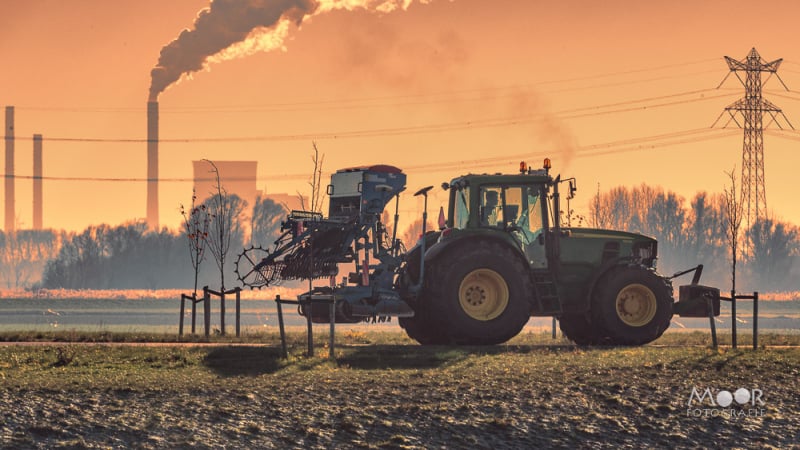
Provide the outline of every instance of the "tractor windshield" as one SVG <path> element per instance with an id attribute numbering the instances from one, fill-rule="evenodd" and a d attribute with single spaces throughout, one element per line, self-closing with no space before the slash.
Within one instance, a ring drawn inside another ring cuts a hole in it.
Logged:
<path id="1" fill-rule="evenodd" d="M 541 208 L 538 203 L 539 192 L 536 186 L 482 186 L 480 190 L 480 222 L 481 226 L 509 228 L 520 231 L 523 235 L 525 241 L 530 241 L 535 233 L 542 227 Z"/>

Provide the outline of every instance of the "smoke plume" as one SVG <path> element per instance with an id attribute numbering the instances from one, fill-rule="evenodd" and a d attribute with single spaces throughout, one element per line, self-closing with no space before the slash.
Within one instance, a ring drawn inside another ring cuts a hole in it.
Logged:
<path id="1" fill-rule="evenodd" d="M 209 64 L 246 56 L 259 52 L 282 48 L 292 22 L 298 26 L 307 18 L 334 10 L 351 10 L 359 9 L 384 13 L 407 9 L 415 0 L 212 0 L 209 6 L 200 11 L 191 29 L 186 29 L 174 40 L 162 48 L 157 65 L 151 72 L 150 101 L 156 101 L 160 93 L 183 77 L 204 69 Z M 420 3 L 426 4 L 433 0 L 416 0 Z"/>

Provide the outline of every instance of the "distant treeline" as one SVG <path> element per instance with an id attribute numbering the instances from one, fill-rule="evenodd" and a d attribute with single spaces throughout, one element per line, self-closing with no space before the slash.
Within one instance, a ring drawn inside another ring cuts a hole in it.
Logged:
<path id="1" fill-rule="evenodd" d="M 676 193 L 645 185 L 632 188 L 618 187 L 604 193 L 598 192 L 590 203 L 589 218 L 576 218 L 592 226 L 632 231 L 655 237 L 659 242 L 659 271 L 668 275 L 698 264 L 704 264 L 703 284 L 712 284 L 729 291 L 731 283 L 731 258 L 726 233 L 726 216 L 722 194 L 698 193 L 688 202 Z M 740 257 L 737 267 L 737 290 L 741 292 L 757 291 L 800 291 L 800 239 L 797 226 L 768 217 L 747 228 L 742 224 L 739 248 L 745 250 L 746 255 Z"/>
<path id="2" fill-rule="evenodd" d="M 145 222 L 133 222 L 116 226 L 102 225 L 89 227 L 81 232 L 19 230 L 0 234 L 0 280 L 7 288 L 132 289 L 189 288 L 194 282 L 194 270 L 190 261 L 190 247 L 185 230 L 148 231 Z M 588 217 L 566 214 L 573 226 L 590 226 L 631 231 L 655 237 L 659 242 L 659 270 L 667 275 L 702 263 L 705 267 L 702 283 L 720 287 L 724 290 L 730 289 L 731 260 L 725 230 L 726 217 L 721 194 L 698 193 L 688 202 L 673 192 L 644 185 L 633 188 L 618 187 L 595 195 L 590 202 Z M 740 248 L 747 248 L 747 256 L 739 260 L 737 272 L 737 290 L 742 291 L 800 291 L 800 234 L 796 225 L 772 219 L 765 219 L 742 232 Z M 249 211 L 245 202 L 231 195 L 234 212 L 232 219 L 230 251 L 224 264 L 227 289 L 238 285 L 234 272 L 234 261 L 245 245 L 254 244 L 269 248 L 278 234 L 286 209 L 268 199 L 258 199 Z M 199 285 L 219 286 L 219 269 L 208 252 L 199 272 Z M 400 235 L 410 248 L 421 230 L 421 220 L 415 220 Z M 383 220 L 390 221 L 386 213 Z"/>
<path id="3" fill-rule="evenodd" d="M 79 233 L 47 230 L 23 230 L 6 233 L 0 232 L 0 256 L 2 260 L 0 275 L 6 288 L 129 289 L 187 288 L 193 286 L 194 270 L 190 261 L 190 247 L 185 230 L 172 231 L 165 228 L 157 232 L 148 230 L 145 221 L 136 221 L 116 226 L 104 225 L 91 226 Z M 267 198 L 258 198 L 246 215 L 247 202 L 232 194 L 229 199 L 234 211 L 230 228 L 230 251 L 225 261 L 227 288 L 235 286 L 234 261 L 247 242 L 266 247 L 274 241 L 286 209 Z M 219 288 L 219 271 L 211 254 L 207 253 L 200 267 L 199 284 Z"/>

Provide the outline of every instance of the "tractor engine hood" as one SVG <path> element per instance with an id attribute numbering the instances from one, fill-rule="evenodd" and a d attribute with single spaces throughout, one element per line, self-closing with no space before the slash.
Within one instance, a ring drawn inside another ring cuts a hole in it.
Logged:
<path id="1" fill-rule="evenodd" d="M 657 257 L 657 240 L 651 237 L 631 232 L 591 228 L 561 228 L 560 250 L 562 261 L 581 261 L 587 257 L 600 258 L 600 261 L 590 261 L 594 263 L 605 263 L 612 259 L 625 258 L 630 258 L 646 266 L 655 268 Z"/>

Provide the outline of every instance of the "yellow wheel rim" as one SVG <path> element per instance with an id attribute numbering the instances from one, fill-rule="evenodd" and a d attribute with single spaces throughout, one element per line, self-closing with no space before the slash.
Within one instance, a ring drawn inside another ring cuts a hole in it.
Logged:
<path id="1" fill-rule="evenodd" d="M 507 284 L 501 275 L 490 269 L 476 269 L 465 276 L 459 286 L 459 302 L 464 312 L 473 319 L 483 321 L 489 321 L 499 316 L 507 308 L 509 301 L 509 290 Z"/>
<path id="2" fill-rule="evenodd" d="M 616 298 L 616 309 L 618 317 L 627 325 L 635 327 L 640 327 L 648 324 L 654 318 L 657 308 L 657 303 L 656 296 L 650 288 L 641 284 L 630 284 L 622 289 L 618 294 Z"/>

